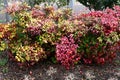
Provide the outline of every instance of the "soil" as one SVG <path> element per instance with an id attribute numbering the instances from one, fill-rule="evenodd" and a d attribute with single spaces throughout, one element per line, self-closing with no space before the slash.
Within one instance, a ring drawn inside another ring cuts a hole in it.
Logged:
<path id="1" fill-rule="evenodd" d="M 62 66 L 60 64 L 56 64 L 52 63 L 49 61 L 45 61 L 41 63 L 39 63 L 29 68 L 22 68 L 22 69 L 17 66 L 15 62 L 9 61 L 8 61 L 6 65 L 2 66 L 0 66 L 0 80 L 120 80 L 120 53 L 118 53 L 116 59 L 111 63 L 107 63 L 104 65 L 88 65 L 82 64 L 76 65 L 73 69 L 67 70 Z M 1 59 L 2 58 L 6 56 L 0 55 Z"/>

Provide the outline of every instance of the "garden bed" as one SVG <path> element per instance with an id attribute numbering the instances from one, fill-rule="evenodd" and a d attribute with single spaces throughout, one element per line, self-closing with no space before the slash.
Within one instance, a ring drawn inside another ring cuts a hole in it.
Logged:
<path id="1" fill-rule="evenodd" d="M 0 52 L 1 57 L 0 60 L 1 70 L 0 76 L 1 80 L 3 79 L 14 80 L 66 80 L 107 80 L 105 79 L 112 80 L 116 80 L 120 78 L 120 51 L 120 6 L 114 6 L 112 10 L 108 8 L 102 11 L 94 11 L 86 14 L 82 14 L 76 15 L 72 14 L 71 9 L 65 8 L 67 9 L 60 9 L 56 10 L 51 6 L 46 6 L 42 7 L 38 6 L 31 7 L 24 3 L 18 3 L 8 6 L 7 11 L 11 16 L 13 20 L 9 24 L 5 25 L 5 24 L 0 25 Z"/>
<path id="2" fill-rule="evenodd" d="M 66 70 L 65 68 L 58 64 L 54 64 L 48 61 L 45 61 L 41 63 L 39 63 L 33 66 L 34 67 L 20 69 L 17 65 L 16 67 L 16 63 L 9 61 L 5 66 L 1 66 L 0 69 L 0 80 L 119 80 L 120 78 L 120 55 L 119 53 L 115 60 L 111 63 L 108 63 L 104 65 L 88 65 L 82 64 L 82 63 L 75 66 L 74 69 Z"/>

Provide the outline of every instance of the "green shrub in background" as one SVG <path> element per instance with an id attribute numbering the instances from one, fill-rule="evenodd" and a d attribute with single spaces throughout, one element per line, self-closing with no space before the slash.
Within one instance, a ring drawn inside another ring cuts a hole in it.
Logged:
<path id="1" fill-rule="evenodd" d="M 34 5 L 38 5 L 43 2 L 49 2 L 46 4 L 51 5 L 49 4 L 53 5 L 51 4 L 56 3 L 58 7 L 64 6 L 68 4 L 69 2 L 69 0 L 28 0 L 29 5 L 33 7 Z"/>
<path id="2" fill-rule="evenodd" d="M 87 7 L 91 10 L 92 9 L 98 10 L 102 10 L 108 7 L 111 8 L 115 5 L 116 5 L 117 3 L 118 5 L 120 0 L 78 0 L 78 1 Z"/>

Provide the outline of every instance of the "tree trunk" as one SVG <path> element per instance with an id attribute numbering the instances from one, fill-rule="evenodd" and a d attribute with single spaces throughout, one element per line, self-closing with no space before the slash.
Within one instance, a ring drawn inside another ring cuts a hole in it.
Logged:
<path id="1" fill-rule="evenodd" d="M 3 0 L 4 2 L 4 7 L 6 8 L 8 5 L 8 1 L 7 0 Z M 9 22 L 9 17 L 8 13 L 5 13 L 6 21 L 7 22 Z"/>
<path id="2" fill-rule="evenodd" d="M 75 4 L 76 0 L 70 0 L 69 2 L 69 6 L 72 10 L 73 9 Z"/>

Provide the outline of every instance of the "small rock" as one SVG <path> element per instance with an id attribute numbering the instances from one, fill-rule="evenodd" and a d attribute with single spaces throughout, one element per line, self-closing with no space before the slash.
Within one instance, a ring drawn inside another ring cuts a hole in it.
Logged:
<path id="1" fill-rule="evenodd" d="M 119 68 L 117 72 L 115 72 L 115 74 L 116 76 L 120 77 L 120 71 Z"/>
<path id="2" fill-rule="evenodd" d="M 88 79 L 94 79 L 95 78 L 94 73 L 93 71 L 89 71 L 85 72 L 85 78 Z"/>
<path id="3" fill-rule="evenodd" d="M 29 75 L 25 75 L 23 79 L 24 80 L 35 80 L 35 78 L 34 78 Z"/>
<path id="4" fill-rule="evenodd" d="M 47 73 L 48 76 L 50 76 L 58 71 L 56 70 L 58 69 L 51 67 L 49 67 L 49 68 L 46 73 Z"/>
<path id="5" fill-rule="evenodd" d="M 29 74 L 32 75 L 32 71 L 30 71 Z"/>
<path id="6" fill-rule="evenodd" d="M 77 78 L 73 73 L 69 73 L 71 74 L 67 74 L 69 75 L 65 77 L 65 80 L 75 80 Z"/>
<path id="7" fill-rule="evenodd" d="M 116 72 L 115 75 L 119 77 L 120 77 L 120 71 L 118 72 Z"/>

